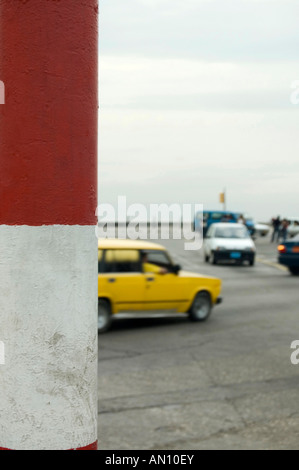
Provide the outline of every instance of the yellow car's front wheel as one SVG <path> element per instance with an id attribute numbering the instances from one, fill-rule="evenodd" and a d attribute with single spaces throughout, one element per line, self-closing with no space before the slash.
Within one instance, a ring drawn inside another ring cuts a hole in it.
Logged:
<path id="1" fill-rule="evenodd" d="M 211 298 L 208 292 L 199 292 L 195 297 L 189 313 L 190 319 L 193 321 L 205 321 L 210 316 L 212 309 L 212 303 Z"/>

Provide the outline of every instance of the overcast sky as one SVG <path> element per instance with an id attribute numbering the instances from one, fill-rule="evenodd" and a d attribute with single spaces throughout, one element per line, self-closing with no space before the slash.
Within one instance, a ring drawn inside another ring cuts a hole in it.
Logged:
<path id="1" fill-rule="evenodd" d="M 220 209 L 219 194 L 226 186 L 228 209 L 248 212 L 259 221 L 266 221 L 273 216 L 299 216 L 299 105 L 291 103 L 292 83 L 299 79 L 299 0 L 100 0 L 100 113 L 99 136 L 99 202 L 116 204 L 118 194 L 127 197 L 128 203 L 180 203 L 203 204 L 205 209 Z"/>

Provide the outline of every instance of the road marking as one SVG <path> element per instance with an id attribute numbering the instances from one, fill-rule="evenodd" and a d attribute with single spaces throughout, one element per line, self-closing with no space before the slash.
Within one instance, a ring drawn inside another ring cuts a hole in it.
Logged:
<path id="1" fill-rule="evenodd" d="M 283 271 L 286 272 L 288 271 L 288 268 L 275 262 L 268 261 L 260 258 L 257 258 L 257 261 L 261 263 L 275 268 Z"/>

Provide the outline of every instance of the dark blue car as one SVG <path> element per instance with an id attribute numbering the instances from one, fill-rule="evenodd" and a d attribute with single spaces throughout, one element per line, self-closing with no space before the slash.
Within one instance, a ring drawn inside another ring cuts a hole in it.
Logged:
<path id="1" fill-rule="evenodd" d="M 294 275 L 299 275 L 299 234 L 290 240 L 286 241 L 278 246 L 278 259 L 279 263 L 285 266 L 289 269 L 290 273 Z"/>
<path id="2" fill-rule="evenodd" d="M 223 211 L 219 210 L 211 211 L 204 210 L 203 213 L 199 212 L 195 214 L 194 225 L 194 231 L 200 230 L 202 223 L 203 236 L 205 236 L 210 226 L 215 223 L 220 222 L 224 222 L 237 223 L 239 215 L 239 213 L 228 211 Z"/>

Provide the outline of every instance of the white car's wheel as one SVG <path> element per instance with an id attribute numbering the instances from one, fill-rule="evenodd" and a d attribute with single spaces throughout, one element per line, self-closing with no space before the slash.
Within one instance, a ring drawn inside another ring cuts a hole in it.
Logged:
<path id="1" fill-rule="evenodd" d="M 215 252 L 213 251 L 211 252 L 211 256 L 210 258 L 211 264 L 216 265 L 217 263 L 217 259 L 215 255 Z"/>

